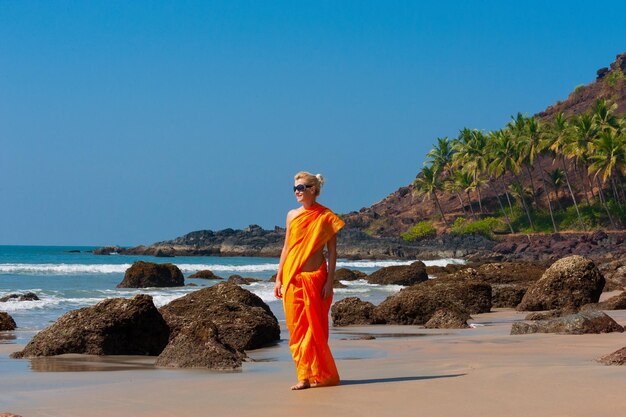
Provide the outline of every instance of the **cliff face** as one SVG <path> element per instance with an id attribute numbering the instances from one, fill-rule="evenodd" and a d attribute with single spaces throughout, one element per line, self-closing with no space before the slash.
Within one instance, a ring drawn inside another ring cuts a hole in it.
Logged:
<path id="1" fill-rule="evenodd" d="M 410 185 L 400 188 L 378 202 L 357 212 L 351 212 L 343 217 L 349 227 L 358 228 L 375 237 L 397 237 L 419 221 L 438 217 L 438 211 L 431 200 L 424 200 L 413 195 L 414 187 Z M 605 99 L 611 104 L 617 104 L 615 114 L 619 116 L 626 115 L 626 52 L 618 55 L 610 67 L 598 69 L 596 80 L 588 85 L 578 87 L 563 101 L 550 106 L 546 110 L 535 115 L 539 121 L 549 121 L 559 112 L 563 112 L 568 117 L 590 111 L 597 99 Z M 457 196 L 449 193 L 437 193 L 443 211 L 452 218 L 463 215 L 462 206 Z M 551 170 L 556 169 L 549 158 L 536 158 L 533 170 L 538 195 L 545 192 L 541 183 L 536 179 L 541 177 L 539 170 Z M 495 209 L 497 203 L 494 192 L 491 188 L 485 187 L 482 192 L 483 204 L 488 209 Z M 443 227 L 443 223 L 439 220 L 434 227 Z M 521 172 L 521 178 L 527 179 L 527 172 Z M 472 197 L 476 205 L 476 196 Z"/>

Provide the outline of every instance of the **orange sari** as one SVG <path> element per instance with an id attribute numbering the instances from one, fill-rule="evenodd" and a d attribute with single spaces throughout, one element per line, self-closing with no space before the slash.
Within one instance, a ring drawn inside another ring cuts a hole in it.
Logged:
<path id="1" fill-rule="evenodd" d="M 311 384 L 326 385 L 339 385 L 339 377 L 336 366 L 328 345 L 329 326 L 328 315 L 332 300 L 332 296 L 322 299 L 322 290 L 327 278 L 326 264 L 324 261 L 317 271 L 301 272 L 301 267 L 312 254 L 317 252 L 346 224 L 326 207 L 316 203 L 296 216 L 289 225 L 288 250 L 283 267 L 283 297 L 287 324 L 290 334 L 289 346 L 294 360 L 299 381 L 307 381 Z"/>

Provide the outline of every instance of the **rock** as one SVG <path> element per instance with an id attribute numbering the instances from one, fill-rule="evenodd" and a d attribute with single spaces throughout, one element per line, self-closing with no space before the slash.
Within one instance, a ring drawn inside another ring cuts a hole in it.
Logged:
<path id="1" fill-rule="evenodd" d="M 28 292 L 23 294 L 18 294 L 16 293 L 7 295 L 1 298 L 0 297 L 0 302 L 17 301 L 36 301 L 40 300 L 38 296 L 34 293 L 32 292 Z"/>
<path id="2" fill-rule="evenodd" d="M 222 280 L 223 278 L 216 275 L 211 271 L 209 270 L 202 270 L 188 276 L 188 278 L 198 278 L 205 279 L 218 280 Z"/>
<path id="3" fill-rule="evenodd" d="M 463 264 L 447 264 L 446 266 L 432 265 L 426 267 L 426 271 L 429 276 L 433 276 L 438 277 L 444 275 L 455 273 L 462 269 L 466 268 L 467 266 Z"/>
<path id="4" fill-rule="evenodd" d="M 226 282 L 238 285 L 249 285 L 249 284 L 244 278 L 239 275 L 231 275 Z"/>
<path id="5" fill-rule="evenodd" d="M 604 277 L 605 277 L 606 283 L 604 291 L 623 290 L 626 286 L 626 257 L 621 257 L 621 258 L 609 261 L 610 262 L 603 262 L 598 264 L 598 268 Z"/>
<path id="6" fill-rule="evenodd" d="M 594 310 L 577 313 L 553 319 L 531 323 L 516 322 L 512 325 L 511 335 L 538 333 L 580 334 L 594 334 L 616 332 L 623 332 L 624 328 L 603 312 Z"/>
<path id="7" fill-rule="evenodd" d="M 491 262 L 474 267 L 481 280 L 493 284 L 500 284 L 527 283 L 534 282 L 540 279 L 542 275 L 547 269 L 543 266 L 526 262 Z"/>
<path id="8" fill-rule="evenodd" d="M 18 358 L 25 357 L 48 356 L 72 353 L 100 355 L 159 355 L 166 345 L 171 331 L 154 305 L 151 296 L 140 294 L 130 299 L 120 298 L 107 299 L 91 307 L 86 307 L 66 313 L 49 327 L 36 334 L 23 350 L 12 355 Z"/>
<path id="9" fill-rule="evenodd" d="M 516 308 L 523 298 L 527 290 L 526 286 L 506 284 L 492 284 L 492 307 L 497 308 Z"/>
<path id="10" fill-rule="evenodd" d="M 136 288 L 159 287 L 171 287 L 184 286 L 184 277 L 181 271 L 176 265 L 168 263 L 162 264 L 140 261 L 136 261 L 132 265 L 126 272 L 123 281 L 116 288 Z"/>
<path id="11" fill-rule="evenodd" d="M 340 268 L 335 271 L 335 280 L 352 281 L 362 279 L 367 279 L 367 274 L 360 271 L 352 270 L 345 268 Z"/>
<path id="12" fill-rule="evenodd" d="M 452 308 L 438 309 L 425 324 L 425 328 L 432 329 L 455 329 L 468 328 L 467 320 L 471 319 L 471 316 L 464 311 Z"/>
<path id="13" fill-rule="evenodd" d="M 334 328 L 335 327 L 354 325 L 368 325 L 373 323 L 373 314 L 375 306 L 370 302 L 363 301 L 356 297 L 349 297 L 335 303 L 331 309 L 331 315 Z"/>
<path id="14" fill-rule="evenodd" d="M 558 309 L 556 310 L 552 310 L 540 312 L 532 312 L 526 315 L 525 320 L 532 321 L 539 321 L 552 319 L 565 316 L 572 314 L 575 314 L 575 312 Z"/>
<path id="15" fill-rule="evenodd" d="M 0 331 L 11 331 L 16 329 L 16 324 L 14 320 L 8 313 L 4 312 L 0 312 Z"/>
<path id="16" fill-rule="evenodd" d="M 591 236 L 590 237 L 590 241 L 594 244 L 598 245 L 597 244 L 606 239 L 608 239 L 608 236 L 606 232 L 602 230 L 598 230 L 594 232 L 593 232 Z"/>
<path id="17" fill-rule="evenodd" d="M 168 250 L 161 248 L 159 248 L 154 254 L 155 257 L 167 257 L 167 258 L 175 256 L 173 250 Z"/>
<path id="18" fill-rule="evenodd" d="M 92 253 L 96 255 L 109 255 L 115 253 L 120 253 L 124 250 L 120 247 L 116 246 L 106 246 L 104 247 L 98 248 L 93 250 Z"/>
<path id="19" fill-rule="evenodd" d="M 602 302 L 585 305 L 580 309 L 584 311 L 589 310 L 622 310 L 626 309 L 626 291 L 621 293 Z"/>
<path id="20" fill-rule="evenodd" d="M 598 363 L 599 362 L 605 365 L 622 365 L 626 364 L 626 346 L 608 355 L 606 355 L 598 359 Z"/>
<path id="21" fill-rule="evenodd" d="M 403 289 L 398 293 L 389 297 L 374 309 L 374 323 L 424 325 L 436 311 L 442 308 L 454 308 L 471 314 L 488 312 L 491 308 L 491 287 L 488 283 L 444 278 L 438 278 Z"/>
<path id="22" fill-rule="evenodd" d="M 205 319 L 186 323 L 171 340 L 157 359 L 155 366 L 173 368 L 207 368 L 213 370 L 235 370 L 240 368 L 245 354 L 225 345 L 219 340 L 218 329 L 212 321 Z"/>
<path id="23" fill-rule="evenodd" d="M 557 261 L 545 271 L 541 279 L 532 285 L 527 291 L 516 310 L 523 311 L 536 311 L 563 308 L 578 309 L 585 304 L 598 302 L 601 293 L 605 283 L 603 276 L 592 261 L 580 256 L 574 255 Z"/>
<path id="24" fill-rule="evenodd" d="M 407 266 L 395 266 L 385 267 L 378 270 L 369 275 L 368 280 L 369 284 L 394 285 L 401 285 L 408 286 L 428 280 L 428 275 L 426 272 L 426 267 L 424 263 L 420 261 L 417 261 Z"/>
<path id="25" fill-rule="evenodd" d="M 223 282 L 211 287 L 204 288 L 177 299 L 162 307 L 160 311 L 172 331 L 172 340 L 183 327 L 196 321 L 211 321 L 217 328 L 220 341 L 230 348 L 240 351 L 259 348 L 279 340 L 280 336 L 280 329 L 276 318 L 267 305 L 256 295 L 234 284 Z"/>

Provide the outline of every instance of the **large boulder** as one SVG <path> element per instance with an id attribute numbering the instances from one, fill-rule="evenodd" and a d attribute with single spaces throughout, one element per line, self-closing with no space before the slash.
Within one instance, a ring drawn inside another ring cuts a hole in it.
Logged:
<path id="1" fill-rule="evenodd" d="M 155 366 L 173 368 L 207 368 L 213 370 L 234 370 L 240 368 L 245 354 L 223 344 L 219 338 L 219 331 L 213 322 L 209 320 L 199 320 L 188 323 L 177 332 L 157 359 Z"/>
<path id="2" fill-rule="evenodd" d="M 468 328 L 467 320 L 471 319 L 471 316 L 465 311 L 454 308 L 444 308 L 436 311 L 424 326 L 429 329 L 457 329 Z"/>
<path id="3" fill-rule="evenodd" d="M 331 315 L 334 328 L 335 327 L 354 325 L 367 325 L 373 323 L 373 314 L 375 306 L 370 302 L 363 301 L 356 297 L 349 297 L 335 303 L 331 309 Z"/>
<path id="4" fill-rule="evenodd" d="M 564 308 L 573 309 L 578 309 L 585 304 L 598 302 L 606 280 L 592 261 L 579 255 L 575 255 L 555 261 L 545 272 L 541 278 L 528 289 L 521 302 L 516 309 L 520 311 L 534 311 Z"/>
<path id="5" fill-rule="evenodd" d="M 369 284 L 396 285 L 408 286 L 423 282 L 428 280 L 428 275 L 426 271 L 426 267 L 424 263 L 420 261 L 416 261 L 409 265 L 384 267 L 376 271 L 369 275 L 368 280 Z"/>
<path id="6" fill-rule="evenodd" d="M 25 357 L 48 356 L 70 353 L 101 355 L 159 355 L 167 344 L 170 332 L 167 325 L 154 305 L 151 296 L 140 294 L 130 299 L 120 298 L 107 299 L 91 307 L 86 307 L 66 313 L 49 327 L 36 334 L 23 351 L 14 353 L 13 357 Z"/>
<path id="7" fill-rule="evenodd" d="M 4 312 L 0 312 L 0 331 L 11 331 L 16 329 L 16 324 L 14 320 L 8 313 Z"/>
<path id="8" fill-rule="evenodd" d="M 231 348 L 240 351 L 258 348 L 279 340 L 280 336 L 280 329 L 276 318 L 268 306 L 257 296 L 249 291 L 231 283 L 222 282 L 214 286 L 205 288 L 186 295 L 171 302 L 160 309 L 161 313 L 172 331 L 172 341 L 181 330 L 190 323 L 197 321 L 211 322 L 216 326 L 221 342 Z"/>
<path id="9" fill-rule="evenodd" d="M 389 297 L 376 307 L 374 313 L 374 319 L 375 323 L 422 325 L 428 321 L 436 311 L 442 308 L 451 308 L 464 311 L 470 314 L 489 312 L 491 308 L 491 302 L 492 290 L 490 284 L 479 281 L 438 278 L 403 289 L 399 292 Z"/>
<path id="10" fill-rule="evenodd" d="M 35 293 L 31 292 L 27 292 L 25 293 L 17 293 L 9 294 L 0 298 L 0 302 L 17 301 L 19 302 L 24 301 L 36 301 L 40 300 L 38 296 Z"/>
<path id="11" fill-rule="evenodd" d="M 603 312 L 596 310 L 590 310 L 569 315 L 549 320 L 535 322 L 531 323 L 517 322 L 512 325 L 511 335 L 537 333 L 581 334 L 592 334 L 616 332 L 623 332 L 625 329 L 614 320 Z"/>
<path id="12" fill-rule="evenodd" d="M 184 286 L 184 277 L 181 271 L 176 265 L 168 263 L 164 264 L 159 264 L 150 262 L 138 261 L 133 263 L 131 267 L 126 270 L 123 281 L 116 288 L 136 288 L 159 287 L 173 287 Z"/>

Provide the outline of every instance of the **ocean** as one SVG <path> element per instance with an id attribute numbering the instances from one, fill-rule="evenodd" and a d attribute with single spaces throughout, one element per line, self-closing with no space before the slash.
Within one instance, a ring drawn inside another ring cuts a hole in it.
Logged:
<path id="1" fill-rule="evenodd" d="M 35 333 L 47 327 L 66 312 L 95 304 L 108 298 L 121 297 L 128 298 L 140 293 L 152 295 L 156 307 L 160 307 L 177 298 L 206 286 L 216 285 L 221 280 L 191 279 L 186 276 L 207 268 L 225 279 L 234 274 L 263 280 L 244 287 L 257 295 L 267 303 L 280 321 L 284 321 L 284 314 L 281 301 L 274 298 L 273 293 L 274 283 L 267 280 L 276 273 L 279 262 L 278 258 L 243 257 L 188 257 L 158 258 L 149 256 L 95 255 L 90 252 L 96 247 L 64 246 L 0 246 L 0 297 L 14 293 L 34 292 L 40 301 L 16 301 L 0 302 L 0 311 L 8 312 L 14 319 L 19 329 L 13 332 L 0 332 L 0 343 L 27 343 Z M 172 288 L 117 289 L 117 285 L 122 281 L 126 269 L 139 260 L 160 263 L 175 263 L 185 275 L 185 283 L 198 285 Z M 373 285 L 364 280 L 354 281 L 342 281 L 348 288 L 335 289 L 334 301 L 353 296 L 378 304 L 388 296 L 398 291 L 403 287 L 395 285 Z M 338 259 L 337 268 L 343 267 L 369 273 L 386 266 L 411 264 L 414 260 L 355 261 Z M 424 261 L 428 265 L 445 265 L 451 263 L 463 263 L 459 258 Z"/>

